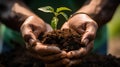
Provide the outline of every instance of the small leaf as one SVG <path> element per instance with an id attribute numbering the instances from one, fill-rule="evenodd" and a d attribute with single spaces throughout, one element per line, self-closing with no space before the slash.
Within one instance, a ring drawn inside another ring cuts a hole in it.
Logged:
<path id="1" fill-rule="evenodd" d="M 38 8 L 38 10 L 48 13 L 53 13 L 54 12 L 54 8 L 53 8 L 50 6 L 44 6 L 46 7 L 42 7 Z"/>
<path id="2" fill-rule="evenodd" d="M 56 12 L 59 13 L 57 12 L 66 11 L 72 11 L 72 10 L 66 7 L 59 7 L 60 8 L 57 8 Z"/>
<path id="3" fill-rule="evenodd" d="M 62 12 L 58 13 L 61 14 L 67 21 L 68 19 L 68 17 L 66 13 Z"/>
<path id="4" fill-rule="evenodd" d="M 51 21 L 51 25 L 54 30 L 58 29 L 57 28 L 57 26 L 59 19 L 57 17 L 53 17 Z"/>

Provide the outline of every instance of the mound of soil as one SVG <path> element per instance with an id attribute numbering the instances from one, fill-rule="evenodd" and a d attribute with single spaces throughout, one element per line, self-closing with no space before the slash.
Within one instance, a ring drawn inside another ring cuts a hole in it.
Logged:
<path id="1" fill-rule="evenodd" d="M 68 51 L 73 50 L 80 49 L 78 48 L 83 47 L 85 46 L 80 43 L 82 35 L 80 35 L 75 31 L 71 29 L 64 29 L 62 30 L 55 30 L 51 32 L 46 33 L 41 37 L 39 37 L 39 40 L 43 43 L 49 45 L 53 45 L 58 47 L 62 50 Z"/>

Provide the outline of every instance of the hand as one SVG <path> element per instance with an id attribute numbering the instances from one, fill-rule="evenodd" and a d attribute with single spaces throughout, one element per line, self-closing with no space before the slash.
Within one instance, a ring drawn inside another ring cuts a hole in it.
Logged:
<path id="1" fill-rule="evenodd" d="M 82 38 L 80 42 L 86 46 L 84 47 L 82 47 L 77 50 L 71 51 L 67 53 L 67 57 L 70 58 L 76 58 L 74 59 L 79 58 L 86 55 L 87 54 L 92 50 L 93 46 L 94 39 L 96 35 L 96 33 L 98 26 L 96 22 L 87 15 L 85 14 L 78 14 L 76 15 L 71 18 L 66 22 L 64 24 L 61 29 L 68 28 L 68 29 L 72 29 L 79 33 L 81 35 L 82 33 Z M 76 64 L 79 62 L 81 62 L 81 60 L 72 60 L 74 61 L 70 60 L 72 61 L 67 65 L 70 66 Z"/>
<path id="2" fill-rule="evenodd" d="M 47 31 L 52 31 L 52 27 L 51 29 L 50 25 L 46 24 L 43 20 L 35 16 L 31 16 L 27 18 L 22 25 L 21 28 L 22 35 L 26 42 L 26 43 L 31 44 L 32 44 L 30 40 L 33 39 L 35 42 L 37 40 L 38 36 L 42 33 L 49 32 Z"/>
<path id="3" fill-rule="evenodd" d="M 31 48 L 33 52 L 33 56 L 36 58 L 40 59 L 46 63 L 49 63 L 60 59 L 67 56 L 64 55 L 66 55 L 64 51 L 63 53 L 58 47 L 52 46 L 48 46 L 39 42 L 37 39 L 40 34 L 43 33 L 50 31 L 52 31 L 52 28 L 41 19 L 37 17 L 33 16 L 29 16 L 31 17 L 28 17 L 22 25 L 21 27 L 21 31 L 26 43 L 30 50 Z"/>

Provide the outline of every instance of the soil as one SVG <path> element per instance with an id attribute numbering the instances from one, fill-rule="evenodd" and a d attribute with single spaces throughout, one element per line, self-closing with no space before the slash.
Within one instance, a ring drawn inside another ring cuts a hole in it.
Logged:
<path id="1" fill-rule="evenodd" d="M 0 55 L 0 67 L 44 67 L 44 63 L 41 61 L 35 58 L 31 55 L 32 53 L 28 50 L 26 48 L 20 47 L 18 47 L 9 52 L 4 53 Z"/>
<path id="2" fill-rule="evenodd" d="M 76 32 L 72 30 L 69 30 L 65 29 L 63 30 L 55 30 L 51 32 L 47 33 L 44 33 L 46 34 L 42 36 L 44 37 L 39 37 L 40 41 L 45 44 L 49 45 L 53 44 L 52 45 L 54 44 L 54 46 L 58 46 L 61 50 L 67 50 L 65 51 L 75 50 L 81 47 L 83 47 L 85 46 L 80 43 L 80 42 L 82 35 L 80 35 Z M 16 47 L 15 49 L 9 52 L 4 53 L 0 55 L 0 67 L 45 67 L 43 62 L 40 60 L 33 57 L 31 52 L 24 47 Z M 83 57 L 81 62 L 79 65 L 75 65 L 71 67 L 120 67 L 120 58 L 114 57 L 116 56 L 108 55 L 101 55 L 93 53 L 88 54 L 87 56 Z"/>
<path id="3" fill-rule="evenodd" d="M 20 48 L 20 47 L 16 49 L 15 49 L 10 52 L 5 53 L 0 55 L 0 67 L 45 67 L 43 62 L 39 60 L 34 58 L 31 56 L 31 52 L 28 50 L 24 48 Z M 83 58 L 80 64 L 75 66 L 71 66 L 74 67 L 120 67 L 120 58 L 118 58 L 109 54 L 110 55 L 103 55 L 92 53 L 89 54 Z"/>
<path id="4" fill-rule="evenodd" d="M 80 43 L 82 35 L 80 35 L 75 31 L 71 29 L 70 30 L 68 29 L 64 29 L 62 30 L 55 30 L 51 32 L 46 33 L 42 36 L 44 37 L 39 37 L 40 41 L 45 44 L 49 45 L 53 45 L 58 47 L 62 50 L 68 51 L 72 50 L 76 50 L 80 48 L 80 47 L 84 47 L 84 45 Z"/>

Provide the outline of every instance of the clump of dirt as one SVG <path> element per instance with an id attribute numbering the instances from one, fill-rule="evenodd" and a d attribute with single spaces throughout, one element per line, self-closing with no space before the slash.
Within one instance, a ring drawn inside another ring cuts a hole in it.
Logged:
<path id="1" fill-rule="evenodd" d="M 82 35 L 80 35 L 75 31 L 71 29 L 65 29 L 61 30 L 55 30 L 51 32 L 46 33 L 41 37 L 39 37 L 41 42 L 48 45 L 53 45 L 58 47 L 62 50 L 68 51 L 75 50 L 79 49 L 80 47 L 84 47 L 84 45 L 80 43 Z"/>

